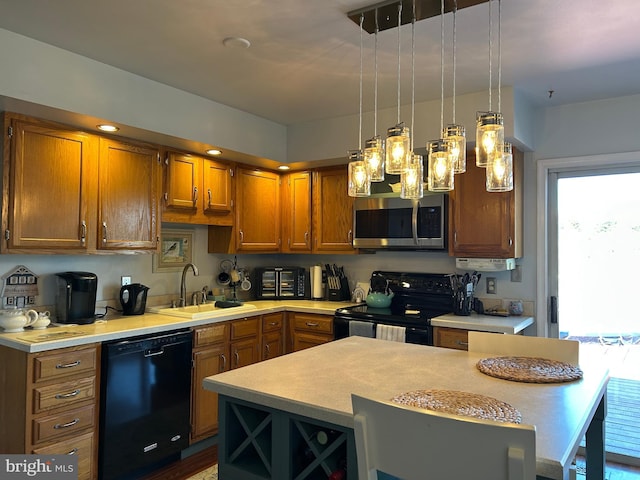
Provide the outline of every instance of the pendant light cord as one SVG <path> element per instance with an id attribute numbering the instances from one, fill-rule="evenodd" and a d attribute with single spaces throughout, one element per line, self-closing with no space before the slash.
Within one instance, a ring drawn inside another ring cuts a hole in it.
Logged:
<path id="1" fill-rule="evenodd" d="M 376 10 L 375 28 L 374 45 L 374 70 L 375 74 L 374 79 L 374 136 L 378 135 L 377 119 L 378 109 L 378 33 L 379 29 L 378 24 L 378 15 Z"/>
<path id="2" fill-rule="evenodd" d="M 453 50 L 453 57 L 452 78 L 453 82 L 452 89 L 452 122 L 455 126 L 456 122 L 456 39 L 457 35 L 456 26 L 457 0 L 453 0 L 453 40 L 452 44 Z"/>
<path id="3" fill-rule="evenodd" d="M 492 52 L 493 48 L 492 37 L 492 29 L 493 31 L 492 22 L 492 0 L 489 0 L 489 60 L 489 111 L 492 111 Z"/>
<path id="4" fill-rule="evenodd" d="M 412 134 L 410 139 L 411 141 L 411 152 L 413 153 L 414 149 L 415 127 L 414 129 L 415 111 L 415 23 L 416 19 L 415 8 L 415 0 L 413 0 L 412 5 L 412 45 L 411 49 L 412 53 L 411 59 L 412 63 L 411 72 L 412 70 L 412 81 L 411 112 L 411 126 Z"/>
<path id="5" fill-rule="evenodd" d="M 401 48 L 401 37 L 400 32 L 401 28 L 402 2 L 398 3 L 398 60 L 397 75 L 398 79 L 397 88 L 397 123 L 400 124 L 400 80 L 401 64 L 400 60 Z"/>
<path id="6" fill-rule="evenodd" d="M 359 136 L 358 140 L 359 144 L 358 150 L 362 151 L 362 121 L 363 87 L 363 30 L 364 14 L 361 14 L 360 21 L 360 70 L 359 93 Z"/>
<path id="7" fill-rule="evenodd" d="M 502 59 L 501 52 L 501 0 L 498 0 L 498 107 L 497 111 L 501 113 L 501 57 Z"/>
<path id="8" fill-rule="evenodd" d="M 440 132 L 442 133 L 444 129 L 444 0 L 441 0 L 441 63 L 441 98 L 440 121 Z"/>

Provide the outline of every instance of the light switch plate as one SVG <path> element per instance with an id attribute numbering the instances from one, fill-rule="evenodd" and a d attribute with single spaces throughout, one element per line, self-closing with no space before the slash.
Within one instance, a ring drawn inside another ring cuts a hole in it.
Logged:
<path id="1" fill-rule="evenodd" d="M 122 286 L 129 285 L 131 284 L 132 278 L 131 276 L 121 276 L 121 284 Z"/>

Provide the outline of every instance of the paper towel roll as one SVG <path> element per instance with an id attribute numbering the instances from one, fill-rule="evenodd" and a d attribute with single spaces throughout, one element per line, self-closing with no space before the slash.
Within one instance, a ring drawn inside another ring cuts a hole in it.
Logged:
<path id="1" fill-rule="evenodd" d="M 311 266 L 311 277 L 312 299 L 323 299 L 322 274 L 322 266 Z"/>

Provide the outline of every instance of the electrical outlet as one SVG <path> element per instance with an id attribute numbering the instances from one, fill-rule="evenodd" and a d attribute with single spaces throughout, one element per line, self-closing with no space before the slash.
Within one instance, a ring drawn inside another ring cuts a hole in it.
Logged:
<path id="1" fill-rule="evenodd" d="M 121 284 L 122 286 L 129 285 L 131 284 L 132 278 L 131 276 L 121 276 Z"/>
<path id="2" fill-rule="evenodd" d="M 495 277 L 487 277 L 486 280 L 486 293 L 489 294 L 497 294 L 497 281 Z"/>

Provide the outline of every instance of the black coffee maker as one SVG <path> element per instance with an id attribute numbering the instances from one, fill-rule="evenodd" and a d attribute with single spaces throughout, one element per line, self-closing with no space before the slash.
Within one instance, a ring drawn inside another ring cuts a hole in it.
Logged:
<path id="1" fill-rule="evenodd" d="M 89 324 L 95 321 L 95 313 L 97 282 L 97 278 L 96 274 L 87 272 L 65 272 L 56 274 L 57 281 L 56 302 L 56 322 L 67 324 Z"/>
<path id="2" fill-rule="evenodd" d="M 147 293 L 150 288 L 146 286 L 138 283 L 126 285 L 121 287 L 120 294 L 120 300 L 122 307 L 123 315 L 140 315 L 145 313 Z"/>

